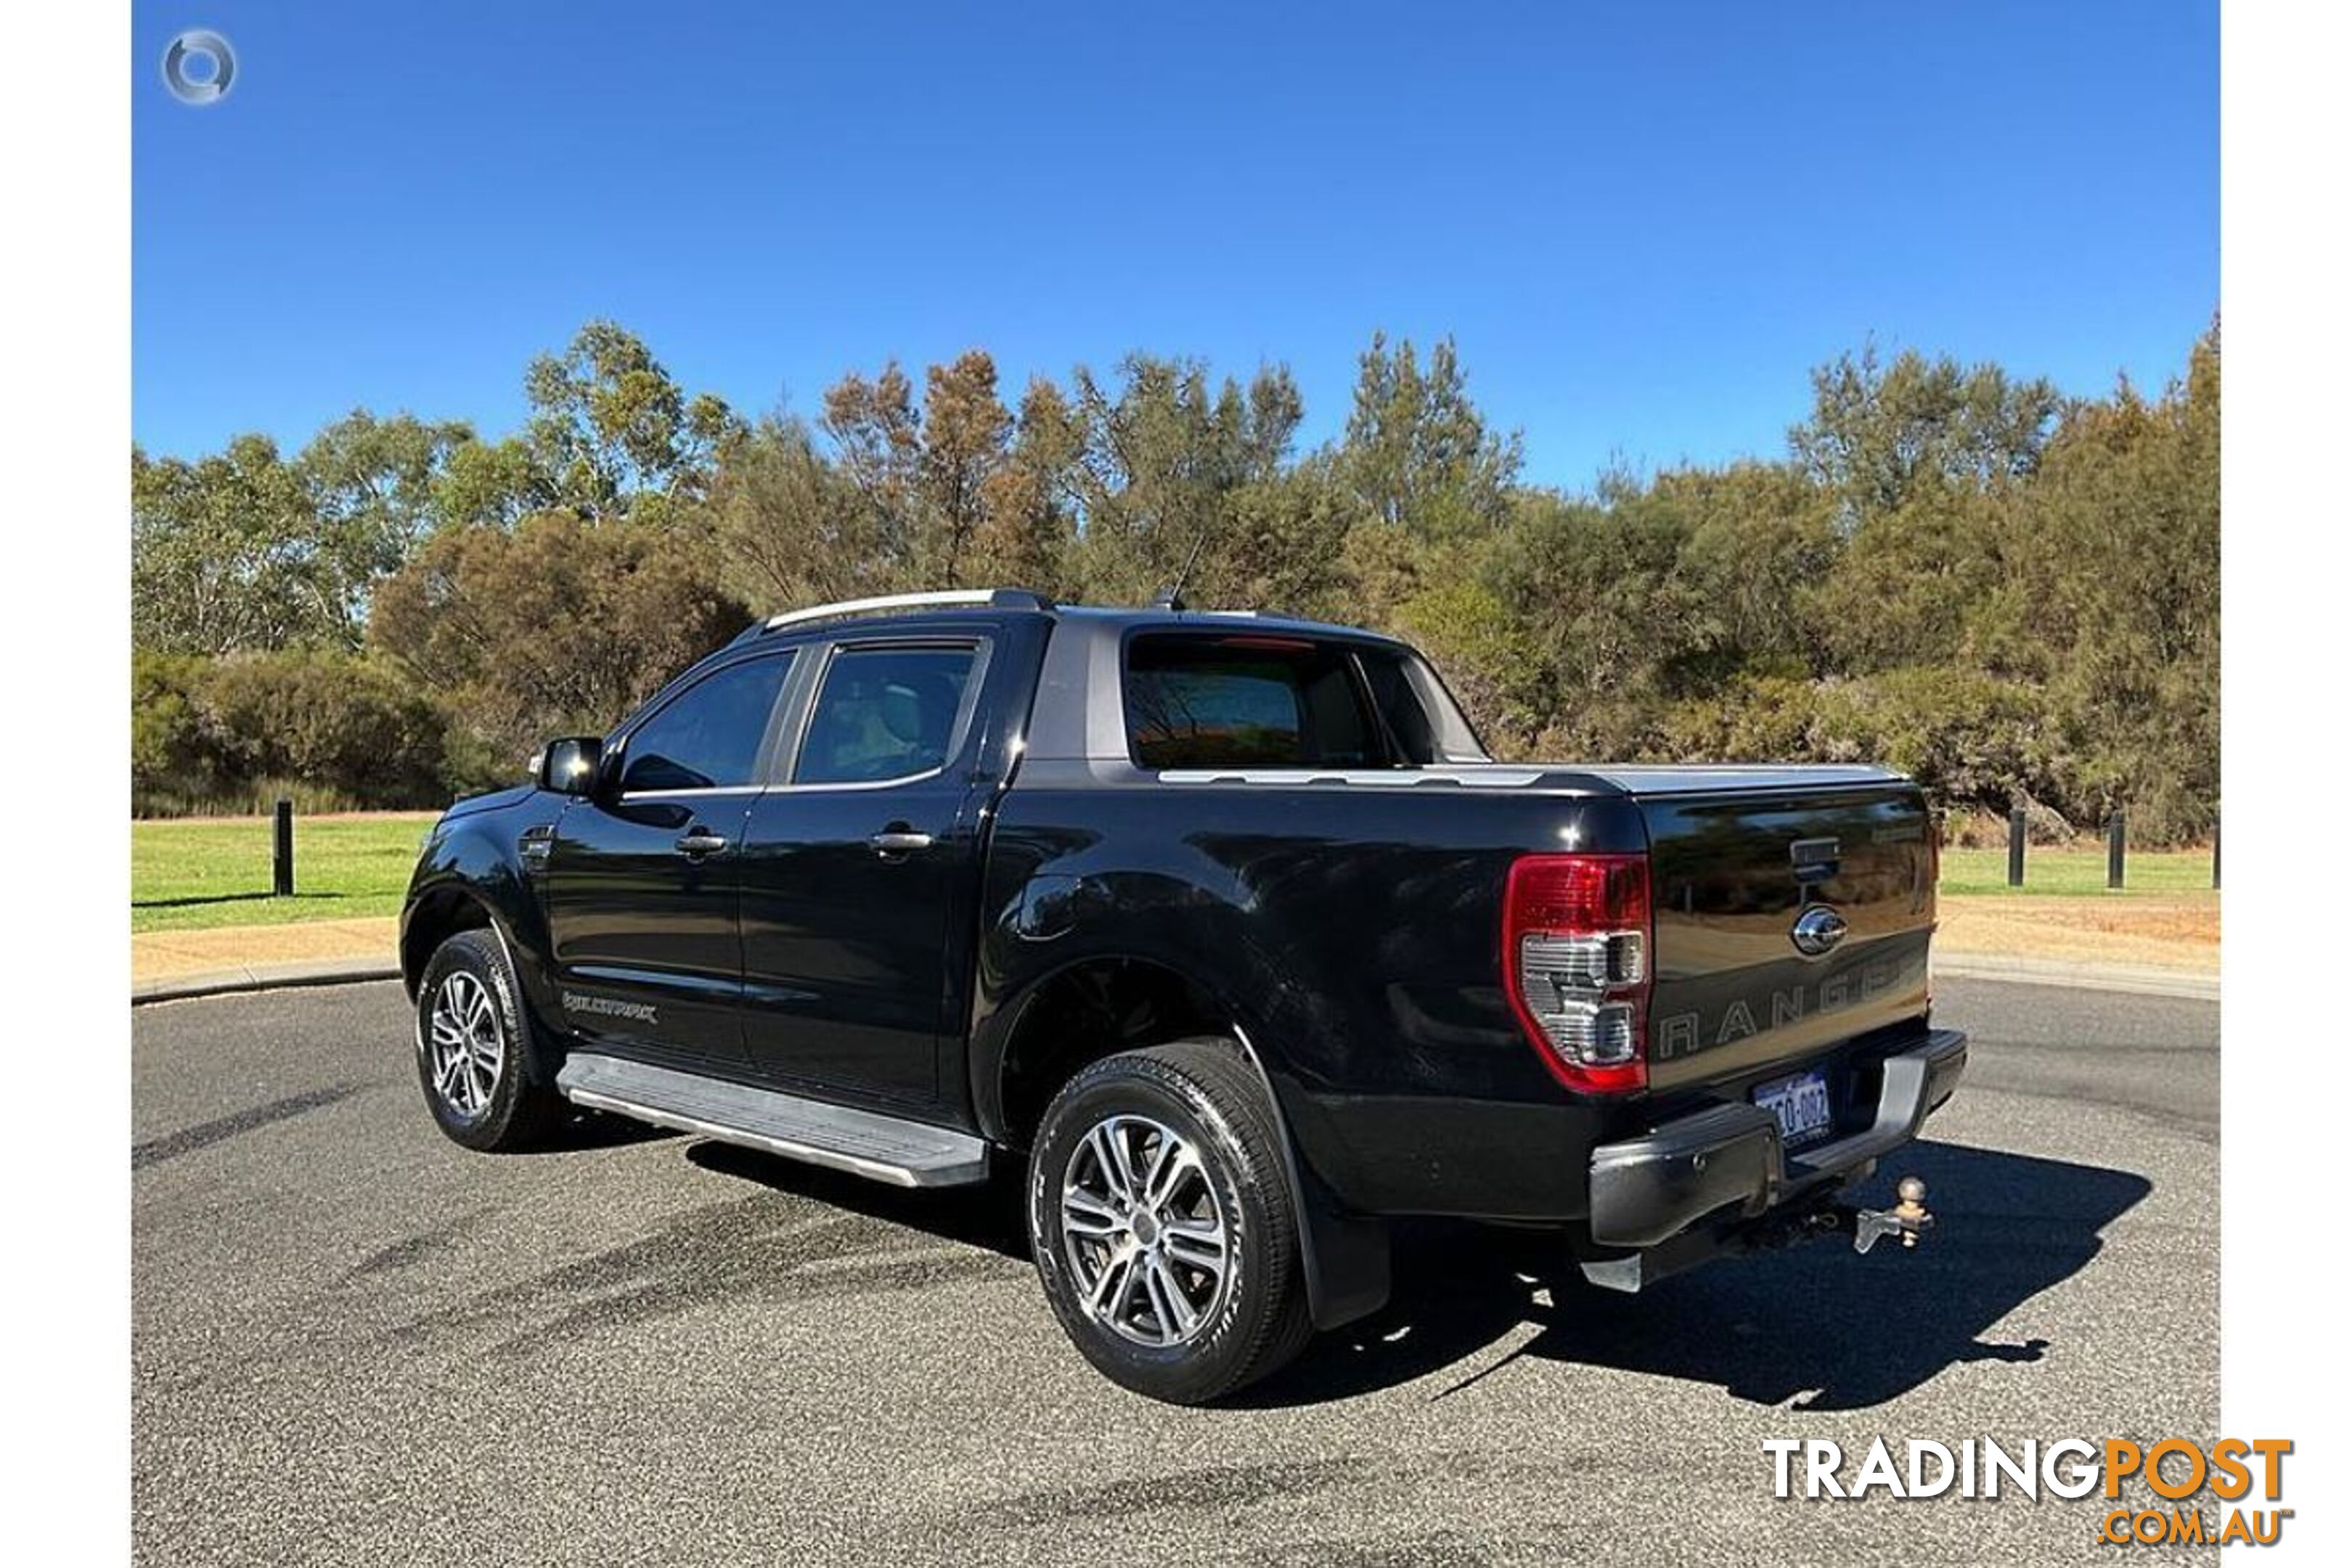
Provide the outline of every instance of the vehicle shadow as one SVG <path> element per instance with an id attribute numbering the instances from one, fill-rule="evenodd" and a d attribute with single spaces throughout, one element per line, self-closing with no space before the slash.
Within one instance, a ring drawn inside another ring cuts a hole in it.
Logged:
<path id="1" fill-rule="evenodd" d="M 523 1157 L 568 1154 L 585 1151 L 660 1142 L 683 1136 L 674 1130 L 602 1110 L 574 1107 L 565 1115 L 560 1131 L 543 1143 L 520 1151 Z"/>
<path id="2" fill-rule="evenodd" d="M 861 1177 L 719 1142 L 701 1140 L 686 1149 L 688 1161 L 705 1170 L 752 1182 L 784 1194 L 930 1234 L 941 1239 L 974 1246 L 1024 1261 L 1029 1258 L 1019 1178 L 1000 1172 L 980 1185 L 924 1191 L 888 1186 Z"/>
<path id="3" fill-rule="evenodd" d="M 1523 1356 L 1716 1384 L 1741 1401 L 1817 1410 L 1868 1409 L 1916 1388 L 1954 1363 L 1980 1361 L 2031 1363 L 2064 1349 L 2042 1340 L 1988 1341 L 1980 1336 L 2021 1304 L 2079 1271 L 2102 1250 L 2101 1231 L 2152 1191 L 2147 1180 L 2127 1172 L 1924 1141 L 1906 1149 L 1855 1196 L 1867 1205 L 1890 1202 L 1895 1175 L 1916 1173 L 1927 1182 L 1937 1226 L 1916 1250 L 1883 1241 L 1863 1257 L 1843 1237 L 1704 1267 L 1631 1297 L 1589 1286 L 1555 1241 L 1536 1232 L 1421 1226 L 1398 1236 L 1395 1297 L 1380 1313 L 1317 1340 L 1292 1368 L 1235 1396 L 1235 1404 L 1262 1407 L 1315 1405 L 1398 1384 L 1453 1367 L 1528 1322 L 1540 1331 L 1512 1355 L 1435 1390 L 1432 1398 L 1447 1398 Z"/>
<path id="4" fill-rule="evenodd" d="M 1925 1140 L 1911 1146 L 1854 1196 L 1866 1205 L 1891 1203 L 1894 1177 L 1915 1173 L 1928 1182 L 1937 1226 L 1916 1250 L 1885 1240 L 1863 1257 L 1842 1237 L 1698 1268 L 1632 1297 L 1588 1286 L 1552 1233 L 1429 1222 L 1399 1226 L 1394 1258 L 1395 1296 L 1378 1314 L 1315 1339 L 1297 1363 L 1226 1402 L 1240 1408 L 1292 1407 L 1343 1400 L 1456 1368 L 1528 1323 L 1539 1331 L 1513 1354 L 1433 1387 L 1432 1399 L 1451 1398 L 1517 1359 L 1532 1357 L 1717 1384 L 1744 1402 L 1820 1410 L 1867 1409 L 1914 1389 L 1956 1363 L 1986 1361 L 2032 1363 L 2065 1348 L 2042 1340 L 1986 1341 L 1984 1332 L 2025 1301 L 2080 1271 L 2102 1250 L 2101 1231 L 2146 1197 L 2152 1184 L 2126 1172 Z M 969 1190 L 906 1191 L 722 1142 L 698 1141 L 685 1153 L 699 1168 L 1024 1261 L 1028 1256 L 1019 1180 L 1004 1175 Z"/>

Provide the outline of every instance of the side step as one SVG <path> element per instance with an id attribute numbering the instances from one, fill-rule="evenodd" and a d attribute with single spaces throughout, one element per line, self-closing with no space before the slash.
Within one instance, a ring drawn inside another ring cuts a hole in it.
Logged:
<path id="1" fill-rule="evenodd" d="M 985 1142 L 967 1133 L 609 1056 L 574 1051 L 558 1074 L 557 1088 L 577 1104 L 910 1188 L 973 1184 L 986 1180 L 989 1156 Z"/>

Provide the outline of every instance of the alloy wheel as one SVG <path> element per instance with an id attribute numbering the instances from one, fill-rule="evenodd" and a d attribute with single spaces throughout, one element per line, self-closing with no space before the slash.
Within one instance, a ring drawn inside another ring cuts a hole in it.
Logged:
<path id="1" fill-rule="evenodd" d="M 1065 1169 L 1059 1211 L 1065 1254 L 1087 1315 L 1129 1341 L 1154 1348 L 1185 1343 L 1213 1321 L 1229 1287 L 1233 1267 L 1228 1226 L 1198 1148 L 1172 1129 L 1150 1118 L 1123 1114 L 1102 1119 L 1079 1141 Z"/>
<path id="2" fill-rule="evenodd" d="M 435 1091 L 452 1113 L 467 1121 L 482 1116 L 490 1104 L 505 1058 L 503 1032 L 496 1002 L 484 980 L 467 970 L 456 969 L 445 977 L 436 996 L 429 1021 L 428 1066 Z"/>

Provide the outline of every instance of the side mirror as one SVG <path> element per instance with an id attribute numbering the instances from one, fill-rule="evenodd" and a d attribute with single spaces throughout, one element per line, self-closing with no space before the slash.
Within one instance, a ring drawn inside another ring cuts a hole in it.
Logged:
<path id="1" fill-rule="evenodd" d="M 601 766 L 603 748 L 600 737 L 571 737 L 550 742 L 534 759 L 531 782 L 543 790 L 583 797 L 593 793 Z"/>

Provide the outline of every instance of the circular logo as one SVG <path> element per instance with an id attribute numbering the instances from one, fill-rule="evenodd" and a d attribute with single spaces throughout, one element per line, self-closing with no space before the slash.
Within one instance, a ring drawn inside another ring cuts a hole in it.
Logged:
<path id="1" fill-rule="evenodd" d="M 1811 958 L 1824 955 L 1837 946 L 1847 934 L 1847 922 L 1833 909 L 1815 904 L 1801 911 L 1791 927 L 1790 941 L 1800 952 Z"/>
<path id="2" fill-rule="evenodd" d="M 162 73 L 167 89 L 183 103 L 198 107 L 213 105 L 227 95 L 236 78 L 236 63 L 233 49 L 224 36 L 205 28 L 184 31 L 173 39 L 162 61 Z"/>

